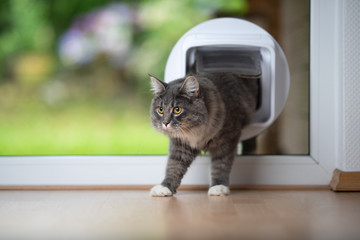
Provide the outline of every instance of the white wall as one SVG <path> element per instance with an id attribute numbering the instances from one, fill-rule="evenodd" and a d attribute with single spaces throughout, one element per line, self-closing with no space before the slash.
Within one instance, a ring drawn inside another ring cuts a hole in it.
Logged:
<path id="1" fill-rule="evenodd" d="M 347 0 L 345 1 L 338 1 L 337 15 L 334 16 L 338 18 L 338 49 L 339 53 L 338 64 L 339 94 L 338 98 L 339 120 L 339 158 L 337 164 L 337 168 L 344 171 L 360 171 L 360 0 Z"/>

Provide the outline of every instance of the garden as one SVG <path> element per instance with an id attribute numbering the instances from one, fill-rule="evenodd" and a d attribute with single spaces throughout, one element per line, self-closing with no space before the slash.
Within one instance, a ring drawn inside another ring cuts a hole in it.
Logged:
<path id="1" fill-rule="evenodd" d="M 0 2 L 0 156 L 25 155 L 138 155 L 167 154 L 168 139 L 152 129 L 150 122 L 149 108 L 152 96 L 148 76 L 148 72 L 162 79 L 167 58 L 176 41 L 190 28 L 208 19 L 221 16 L 242 16 L 248 9 L 247 1 L 235 0 L 186 0 L 182 1 L 168 0 L 107 1 L 103 0 L 4 0 Z"/>

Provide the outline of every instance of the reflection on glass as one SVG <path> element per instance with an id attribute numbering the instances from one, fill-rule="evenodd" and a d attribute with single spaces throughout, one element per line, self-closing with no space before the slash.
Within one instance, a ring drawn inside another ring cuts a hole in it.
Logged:
<path id="1" fill-rule="evenodd" d="M 258 24 L 269 31 L 279 42 L 288 58 L 291 75 L 291 86 L 289 99 L 284 112 L 276 123 L 254 141 L 245 143 L 243 147 L 244 152 L 263 154 L 308 154 L 308 103 L 309 3 L 301 1 L 274 1 L 216 0 L 209 2 L 200 0 L 178 1 L 161 0 L 157 1 L 140 0 L 131 2 L 95 1 L 67 1 L 57 0 L 50 3 L 34 0 L 25 1 L 0 1 L 0 155 L 87 155 L 91 154 L 112 155 L 122 154 L 129 155 L 167 154 L 168 139 L 151 128 L 149 117 L 149 106 L 152 95 L 149 90 L 150 86 L 147 73 L 162 77 L 169 52 L 178 39 L 190 28 L 208 19 L 228 16 L 245 18 Z"/>

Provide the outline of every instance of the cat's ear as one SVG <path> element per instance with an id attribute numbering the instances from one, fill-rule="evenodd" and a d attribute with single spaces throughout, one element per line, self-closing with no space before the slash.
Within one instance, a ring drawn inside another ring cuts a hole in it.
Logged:
<path id="1" fill-rule="evenodd" d="M 183 84 L 180 90 L 188 96 L 193 97 L 197 97 L 199 94 L 199 84 L 197 79 L 193 76 L 190 76 L 186 77 Z"/>
<path id="2" fill-rule="evenodd" d="M 167 84 L 163 82 L 155 77 L 149 74 L 149 76 L 151 80 L 152 87 L 152 91 L 156 94 L 160 94 L 165 91 Z"/>

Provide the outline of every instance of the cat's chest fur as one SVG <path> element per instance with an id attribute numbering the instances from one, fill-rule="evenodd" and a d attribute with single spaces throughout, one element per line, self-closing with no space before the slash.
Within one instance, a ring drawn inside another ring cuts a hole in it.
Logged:
<path id="1" fill-rule="evenodd" d="M 153 81 L 153 88 L 156 94 L 152 103 L 152 123 L 155 128 L 167 135 L 171 138 L 175 138 L 188 145 L 193 149 L 204 150 L 215 147 L 223 139 L 234 142 L 238 141 L 240 136 L 242 127 L 250 120 L 256 106 L 257 92 L 257 88 L 256 81 L 240 78 L 235 74 L 226 73 L 224 74 L 211 74 L 191 76 L 184 79 L 179 79 L 167 84 L 155 79 Z M 164 119 L 168 119 L 166 115 L 159 114 L 156 110 L 163 107 L 170 109 L 177 107 L 183 109 L 183 113 L 171 115 L 171 131 L 166 131 L 162 125 Z M 171 103 L 176 102 L 174 106 Z"/>
<path id="2" fill-rule="evenodd" d="M 223 100 L 216 88 L 211 82 L 205 82 L 204 85 L 206 85 L 207 89 L 202 90 L 207 92 L 203 95 L 206 103 L 207 113 L 206 121 L 201 126 L 193 128 L 188 134 L 184 134 L 184 138 L 182 140 L 189 144 L 193 148 L 200 149 L 205 151 L 214 145 L 214 138 L 219 135 L 223 127 L 226 116 L 226 112 Z"/>

